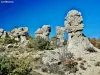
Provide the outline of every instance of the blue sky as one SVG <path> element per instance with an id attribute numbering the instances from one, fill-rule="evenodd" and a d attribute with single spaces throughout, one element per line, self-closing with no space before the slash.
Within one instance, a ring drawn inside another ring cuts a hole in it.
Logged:
<path id="1" fill-rule="evenodd" d="M 43 26 L 41 25 L 48 24 L 51 26 L 52 30 L 51 35 L 50 33 L 50 37 L 54 36 L 56 32 L 56 31 L 55 27 L 58 26 L 64 26 L 64 21 L 65 17 L 67 14 L 69 10 L 74 9 L 78 10 L 78 11 L 82 12 L 83 20 L 85 21 L 83 21 L 85 26 L 84 29 L 83 34 L 84 32 L 87 37 L 91 37 L 100 38 L 100 0 L 12 0 L 15 2 L 11 4 L 0 3 L 0 28 L 4 28 L 7 32 L 8 31 L 12 30 L 15 26 L 19 27 L 23 27 L 25 26 L 29 27 L 29 31 L 30 35 L 34 36 L 34 33 L 37 29 L 38 28 Z"/>

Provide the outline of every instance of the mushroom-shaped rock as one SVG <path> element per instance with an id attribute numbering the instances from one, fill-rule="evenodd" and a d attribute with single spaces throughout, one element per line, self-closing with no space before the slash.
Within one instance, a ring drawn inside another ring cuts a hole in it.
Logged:
<path id="1" fill-rule="evenodd" d="M 37 31 L 35 33 L 35 37 L 40 37 L 46 39 L 48 39 L 49 35 L 51 31 L 51 29 L 50 25 L 43 25 L 42 28 L 37 29 Z"/>
<path id="2" fill-rule="evenodd" d="M 64 40 L 64 36 L 65 28 L 63 27 L 57 26 L 56 29 L 56 31 L 57 43 L 58 44 L 61 46 L 63 46 Z"/>
<path id="3" fill-rule="evenodd" d="M 100 53 L 100 50 L 93 46 L 88 39 L 82 32 L 83 28 L 84 28 L 83 19 L 81 14 L 82 13 L 76 10 L 72 10 L 70 11 L 69 11 L 65 19 L 65 29 L 67 30 L 68 34 L 68 39 L 67 50 L 77 56 L 80 56 L 87 53 L 95 51 L 99 51 Z"/>

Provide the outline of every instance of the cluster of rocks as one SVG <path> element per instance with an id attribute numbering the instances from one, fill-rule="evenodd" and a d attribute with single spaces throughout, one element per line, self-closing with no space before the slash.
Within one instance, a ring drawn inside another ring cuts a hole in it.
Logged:
<path id="1" fill-rule="evenodd" d="M 54 49 L 56 50 L 51 50 L 43 51 L 39 53 L 37 53 L 34 57 L 34 59 L 41 59 L 40 62 L 43 62 L 39 64 L 43 66 L 40 66 L 37 70 L 37 72 L 39 72 L 38 70 L 48 73 L 51 75 L 51 73 L 63 75 L 91 75 L 89 74 L 96 75 L 100 75 L 100 67 L 99 68 L 95 67 L 98 66 L 100 66 L 100 63 L 99 65 L 98 63 L 95 65 L 97 66 L 94 65 L 96 62 L 100 62 L 99 58 L 100 56 L 100 50 L 93 46 L 88 39 L 82 32 L 84 28 L 83 19 L 81 14 L 82 13 L 76 10 L 70 10 L 65 18 L 64 25 L 66 26 L 62 27 L 57 26 L 56 29 L 57 45 L 58 43 L 60 48 Z M 20 27 L 18 28 L 14 28 L 11 32 L 7 32 L 2 29 L 0 29 L 0 38 L 3 38 L 10 37 L 10 38 L 22 43 L 25 44 L 25 42 L 29 36 L 28 32 L 28 28 L 26 27 Z M 50 25 L 43 25 L 42 28 L 37 29 L 35 33 L 35 37 L 40 37 L 45 39 L 49 39 L 49 34 L 50 36 L 51 29 Z M 68 32 L 68 41 L 66 46 L 63 45 L 64 41 L 64 33 L 67 32 Z M 97 71 L 95 72 L 90 72 L 92 71 Z M 84 70 L 88 69 L 87 70 L 87 71 Z M 97 70 L 94 70 L 95 69 Z"/>
<path id="2" fill-rule="evenodd" d="M 18 28 L 14 28 L 9 34 L 10 37 L 15 39 L 16 41 L 20 41 L 21 43 L 27 40 L 27 37 L 29 37 L 28 30 L 28 28 L 26 27 L 20 27 Z"/>
<path id="3" fill-rule="evenodd" d="M 35 37 L 41 37 L 45 39 L 48 39 L 49 35 L 51 31 L 51 29 L 50 25 L 43 25 L 42 28 L 38 28 L 36 32 L 35 33 Z"/>
<path id="4" fill-rule="evenodd" d="M 18 27 L 20 28 L 15 28 L 12 30 L 11 31 L 11 32 L 4 31 L 4 29 L 0 29 L 0 38 L 5 39 L 6 38 L 10 38 L 22 43 L 23 42 L 26 40 L 29 35 L 28 34 L 28 28 L 26 27 Z"/>
<path id="5" fill-rule="evenodd" d="M 3 30 L 5 29 L 0 28 L 0 38 L 4 38 L 8 37 L 8 33 L 5 31 Z"/>
<path id="6" fill-rule="evenodd" d="M 68 33 L 68 39 L 67 50 L 72 53 L 77 57 L 78 56 L 80 56 L 87 53 L 91 52 L 100 51 L 100 50 L 96 48 L 92 45 L 88 39 L 82 32 L 83 28 L 84 28 L 83 19 L 80 11 L 79 13 L 77 10 L 72 10 L 68 12 L 68 14 L 65 19 L 65 26 L 66 30 Z"/>
<path id="7" fill-rule="evenodd" d="M 83 20 L 81 13 L 82 12 L 80 12 L 76 10 L 73 10 L 69 11 L 65 19 L 64 23 L 65 27 L 56 27 L 57 39 L 58 37 L 61 46 L 64 40 L 64 32 L 68 32 L 68 41 L 66 46 L 64 47 L 62 46 L 59 48 L 54 50 L 48 51 L 43 52 L 40 57 L 41 57 L 41 61 L 43 66 L 41 69 L 43 72 L 56 74 L 59 75 L 91 75 L 89 74 L 96 75 L 94 74 L 99 75 L 100 73 L 100 68 L 97 68 L 94 64 L 99 61 L 100 61 L 99 59 L 95 60 L 100 56 L 100 50 L 93 46 L 88 39 L 82 32 L 84 27 Z M 70 69 L 68 72 L 68 68 Z M 93 72 L 90 71 L 92 70 Z M 65 66 L 64 64 L 65 62 Z M 94 69 L 95 67 L 95 71 Z M 60 70 L 60 74 L 59 72 Z"/>
<path id="8" fill-rule="evenodd" d="M 8 39 L 7 42 L 8 43 L 6 47 L 7 48 L 20 47 L 24 47 L 28 44 L 28 40 L 27 39 L 29 36 L 28 32 L 28 28 L 26 27 L 18 27 L 20 28 L 15 28 L 9 32 L 5 31 L 3 30 L 5 29 L 0 29 L 0 37 L 3 41 L 4 40 Z M 12 44 L 12 42 L 13 42 L 13 43 Z"/>

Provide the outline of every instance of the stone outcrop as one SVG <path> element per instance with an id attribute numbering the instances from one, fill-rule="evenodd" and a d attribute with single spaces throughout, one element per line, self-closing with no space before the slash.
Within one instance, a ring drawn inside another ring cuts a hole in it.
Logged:
<path id="1" fill-rule="evenodd" d="M 28 33 L 28 28 L 26 27 L 18 27 L 20 28 L 15 28 L 9 33 L 10 37 L 15 39 L 16 41 L 20 41 L 22 44 L 22 42 L 26 41 L 27 37 L 29 36 Z"/>
<path id="2" fill-rule="evenodd" d="M 59 46 L 63 46 L 64 40 L 64 36 L 65 28 L 63 27 L 57 26 L 56 29 L 56 34 L 57 40 L 57 44 L 59 44 Z"/>
<path id="3" fill-rule="evenodd" d="M 35 37 L 40 37 L 46 39 L 48 39 L 49 35 L 51 31 L 51 29 L 50 25 L 43 25 L 42 28 L 37 29 L 37 31 L 35 33 Z"/>
<path id="4" fill-rule="evenodd" d="M 8 33 L 5 31 L 3 30 L 5 29 L 0 28 L 0 38 L 4 39 L 4 38 L 8 37 Z"/>
<path id="5" fill-rule="evenodd" d="M 65 29 L 67 30 L 68 34 L 68 39 L 67 50 L 77 56 L 80 56 L 89 52 L 98 51 L 100 52 L 100 50 L 96 48 L 92 45 L 88 39 L 82 32 L 83 28 L 84 28 L 83 19 L 80 11 L 79 13 L 77 10 L 72 10 L 70 11 L 69 11 L 65 19 Z"/>

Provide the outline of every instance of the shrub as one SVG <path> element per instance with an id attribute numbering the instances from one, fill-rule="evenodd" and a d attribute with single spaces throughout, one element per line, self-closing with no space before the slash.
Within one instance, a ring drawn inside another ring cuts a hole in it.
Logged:
<path id="1" fill-rule="evenodd" d="M 78 72 L 77 64 L 78 66 L 78 63 L 73 61 L 72 59 L 65 61 L 64 64 L 64 69 L 65 71 L 69 71 L 69 73 L 76 73 L 77 70 Z"/>
<path id="2" fill-rule="evenodd" d="M 3 52 L 7 49 L 5 47 L 0 47 L 0 52 Z"/>
<path id="3" fill-rule="evenodd" d="M 0 38 L 0 44 L 4 43 L 3 42 L 3 39 Z"/>
<path id="4" fill-rule="evenodd" d="M 0 75 L 30 75 L 31 69 L 29 67 L 29 63 L 30 65 L 29 61 L 26 61 L 25 58 L 19 58 L 15 57 L 17 58 L 13 57 L 8 57 L 4 55 L 5 56 L 1 56 L 0 59 Z"/>
<path id="5" fill-rule="evenodd" d="M 50 39 L 51 41 L 51 45 L 53 49 L 58 48 L 60 45 L 61 44 L 60 39 L 55 36 Z M 64 39 L 63 46 L 67 45 L 67 40 L 65 40 Z"/>
<path id="6" fill-rule="evenodd" d="M 5 38 L 3 42 L 3 44 L 12 44 L 17 43 L 17 41 L 13 39 L 9 38 Z"/>
<path id="7" fill-rule="evenodd" d="M 30 39 L 29 41 L 30 41 L 28 45 L 28 48 L 34 48 L 36 50 L 48 50 L 50 45 L 50 42 L 48 40 L 38 37 L 34 39 Z"/>
<path id="8" fill-rule="evenodd" d="M 57 37 L 55 36 L 50 39 L 51 41 L 51 46 L 53 49 L 57 48 Z"/>

